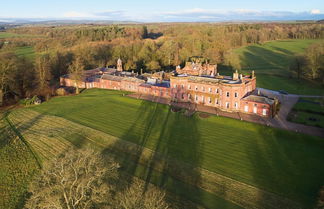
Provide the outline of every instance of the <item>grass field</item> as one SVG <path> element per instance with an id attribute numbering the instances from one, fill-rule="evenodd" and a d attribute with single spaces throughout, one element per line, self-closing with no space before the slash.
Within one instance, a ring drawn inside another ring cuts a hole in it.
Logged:
<path id="1" fill-rule="evenodd" d="M 34 60 L 35 58 L 35 52 L 33 47 L 31 46 L 26 46 L 24 47 L 17 47 L 15 53 L 18 55 L 16 56 L 22 57 L 26 57 L 27 59 Z"/>
<path id="2" fill-rule="evenodd" d="M 320 127 L 324 128 L 324 106 L 322 105 L 323 101 L 323 99 L 317 98 L 300 98 L 298 102 L 297 102 L 288 116 L 288 120 L 298 123 L 314 126 Z"/>
<path id="3" fill-rule="evenodd" d="M 59 97 L 41 105 L 29 109 L 40 113 L 39 118 L 49 115 L 58 116 L 129 142 L 142 146 L 166 156 L 194 167 L 198 167 L 225 177 L 229 177 L 237 182 L 241 182 L 276 194 L 283 198 L 288 198 L 308 208 L 312 207 L 315 203 L 319 189 L 324 179 L 324 168 L 321 164 L 324 157 L 324 140 L 319 138 L 271 128 L 227 118 L 217 117 L 211 117 L 203 119 L 196 115 L 189 117 L 184 116 L 180 113 L 174 113 L 170 110 L 169 106 L 123 97 L 121 92 L 95 89 L 97 90 L 87 90 L 78 96 L 64 97 Z M 174 190 L 188 195 L 184 186 L 182 191 L 177 184 L 169 181 L 168 175 L 162 175 L 169 172 L 169 166 L 168 163 L 160 168 L 158 174 L 153 170 L 143 168 L 146 181 L 159 181 L 160 186 L 166 183 L 170 190 Z M 139 158 L 135 157 L 134 164 L 127 162 L 132 158 L 126 154 L 124 158 L 125 169 L 131 174 L 139 174 Z M 199 184 L 206 179 L 204 174 L 200 171 L 189 175 L 192 179 L 187 180 Z M 68 130 L 71 139 L 77 137 L 73 144 L 78 145 L 85 143 L 88 137 L 81 137 L 72 130 Z M 264 205 L 269 198 L 263 193 L 259 193 L 257 201 L 259 208 L 268 208 Z M 193 195 L 200 201 L 206 196 L 199 192 L 201 196 Z M 222 195 L 226 197 L 227 190 L 224 190 Z"/>
<path id="4" fill-rule="evenodd" d="M 35 172 L 37 172 L 39 168 L 34 157 L 26 146 L 19 138 L 6 121 L 5 121 L 3 117 L 0 121 L 0 157 L 1 161 L 0 172 L 0 208 L 13 209 L 18 208 L 22 208 L 24 201 L 28 185 L 32 178 Z"/>
<path id="5" fill-rule="evenodd" d="M 239 55 L 241 62 L 243 73 L 249 73 L 254 69 L 257 76 L 257 86 L 259 87 L 277 90 L 285 90 L 290 93 L 299 94 L 318 95 L 322 95 L 324 91 L 324 87 L 316 83 L 305 80 L 298 80 L 295 78 L 291 78 L 291 72 L 289 72 L 289 66 L 295 54 L 303 53 L 308 46 L 316 42 L 324 41 L 322 40 L 283 40 L 281 41 L 273 41 L 258 45 L 257 44 L 244 47 L 235 50 L 233 51 Z"/>

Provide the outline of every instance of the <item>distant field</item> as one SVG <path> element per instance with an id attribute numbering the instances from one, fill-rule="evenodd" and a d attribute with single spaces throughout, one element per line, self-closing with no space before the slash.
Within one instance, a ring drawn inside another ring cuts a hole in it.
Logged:
<path id="1" fill-rule="evenodd" d="M 29 46 L 24 46 L 26 47 L 17 47 L 16 51 L 14 52 L 18 55 L 17 56 L 21 57 L 25 57 L 29 59 L 34 60 L 35 58 L 35 52 L 33 47 Z"/>
<path id="2" fill-rule="evenodd" d="M 324 40 L 284 40 L 280 41 L 273 41 L 258 45 L 257 44 L 244 47 L 234 50 L 240 57 L 243 72 L 249 73 L 254 69 L 257 77 L 257 84 L 259 87 L 277 90 L 285 90 L 290 93 L 316 95 L 322 95 L 324 91 L 324 87 L 318 84 L 304 80 L 298 80 L 295 78 L 290 78 L 291 74 L 289 71 L 289 66 L 295 54 L 303 53 L 307 47 L 313 43 L 322 41 Z"/>
<path id="3" fill-rule="evenodd" d="M 36 35 L 26 34 L 21 34 L 6 32 L 0 32 L 0 39 L 3 38 L 13 38 L 28 37 L 37 37 Z"/>
<path id="4" fill-rule="evenodd" d="M 196 115 L 189 117 L 184 116 L 180 113 L 174 113 L 170 110 L 169 106 L 123 97 L 121 92 L 102 90 L 88 90 L 77 96 L 55 98 L 44 104 L 30 108 L 42 114 L 30 120 L 34 123 L 47 115 L 59 116 L 74 122 L 100 131 L 126 141 L 132 142 L 179 161 L 187 163 L 191 166 L 206 169 L 218 175 L 229 177 L 234 180 L 245 183 L 290 199 L 302 205 L 306 208 L 310 208 L 314 206 L 320 186 L 324 180 L 324 168 L 321 163 L 324 158 L 324 141 L 319 138 L 271 128 L 227 118 L 213 116 L 203 119 Z M 163 186 L 169 179 L 168 175 L 164 176 L 163 172 L 169 172 L 170 166 L 165 165 L 159 168 L 163 175 L 156 174 L 148 168 L 143 168 L 144 179 L 157 181 Z M 140 159 L 135 157 L 135 164 L 127 163 L 132 157 L 127 154 L 121 160 L 126 163 L 124 168 L 130 173 L 138 175 L 138 168 L 136 164 Z M 270 208 L 276 204 L 263 205 L 270 199 L 260 193 L 258 201 L 260 207 Z M 194 182 L 203 183 L 204 175 L 199 172 L 193 175 Z M 87 144 L 87 136 L 79 138 L 74 144 L 78 145 Z M 169 182 L 166 187 L 179 188 L 176 183 Z M 70 129 L 69 133 L 72 138 L 79 134 Z M 22 119 L 28 117 L 23 117 L 17 111 L 17 116 Z M 221 187 L 220 184 L 213 189 Z M 51 128 L 45 131 L 50 132 Z M 225 196 L 217 193 L 220 196 Z"/>

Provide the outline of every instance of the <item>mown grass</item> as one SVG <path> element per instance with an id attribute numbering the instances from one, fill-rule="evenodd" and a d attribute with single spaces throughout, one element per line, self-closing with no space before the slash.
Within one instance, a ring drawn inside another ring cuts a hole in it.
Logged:
<path id="1" fill-rule="evenodd" d="M 306 48 L 313 43 L 324 41 L 322 40 L 282 40 L 280 41 L 273 41 L 258 45 L 258 44 L 248 46 L 237 49 L 233 51 L 239 55 L 241 62 L 243 73 L 250 73 L 253 69 L 257 76 L 257 86 L 259 87 L 277 90 L 285 90 L 290 93 L 312 95 L 322 95 L 324 91 L 324 87 L 317 83 L 306 80 L 298 80 L 294 74 L 289 71 L 289 66 L 296 54 L 304 53 Z"/>
<path id="2" fill-rule="evenodd" d="M 188 163 L 194 167 L 201 167 L 208 170 L 263 189 L 291 199 L 302 204 L 307 208 L 312 207 L 315 203 L 318 191 L 324 180 L 324 168 L 321 163 L 324 158 L 324 141 L 319 138 L 271 128 L 259 125 L 216 116 L 203 119 L 196 115 L 190 118 L 178 113 L 171 112 L 169 106 L 134 99 L 122 96 L 122 92 L 94 89 L 72 97 L 59 97 L 36 107 L 30 108 L 44 114 L 48 114 L 62 117 L 75 122 L 104 132 L 124 140 L 130 141 L 181 161 Z M 262 196 L 260 200 L 262 204 Z"/>
<path id="3" fill-rule="evenodd" d="M 19 139 L 15 133 L 4 119 L 0 119 L 0 157 L 1 161 L 0 172 L 0 208 L 12 209 L 21 208 L 23 207 L 28 185 L 34 175 L 39 169 L 39 168 L 35 159 L 26 145 Z"/>
<path id="4" fill-rule="evenodd" d="M 10 113 L 9 118 L 18 126 L 16 127 L 45 162 L 49 160 L 73 146 L 78 148 L 87 147 L 91 147 L 103 152 L 105 156 L 114 156 L 116 161 L 120 163 L 122 173 L 128 173 L 165 188 L 172 193 L 167 197 L 172 196 L 171 204 L 181 204 L 180 208 L 197 209 L 191 202 L 198 204 L 211 209 L 222 208 L 235 209 L 242 208 L 210 192 L 206 191 L 181 179 L 176 178 L 166 171 L 160 171 L 156 169 L 151 169 L 153 165 L 145 161 L 153 162 L 149 155 L 153 153 L 147 149 L 139 153 L 135 154 L 138 149 L 137 145 L 117 138 L 105 133 L 70 121 L 62 118 L 38 113 L 28 109 L 20 109 Z M 150 179 L 147 178 L 149 170 L 150 172 Z M 161 162 L 156 162 L 156 164 L 161 164 Z M 138 161 L 139 157 L 143 160 Z"/>

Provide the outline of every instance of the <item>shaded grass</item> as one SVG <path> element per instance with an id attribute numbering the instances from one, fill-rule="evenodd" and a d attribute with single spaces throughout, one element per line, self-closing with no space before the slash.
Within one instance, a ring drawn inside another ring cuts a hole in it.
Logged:
<path id="1" fill-rule="evenodd" d="M 255 186 L 291 199 L 302 204 L 306 207 L 312 207 L 316 199 L 317 193 L 324 179 L 324 169 L 321 165 L 324 158 L 324 141 L 319 138 L 271 128 L 226 118 L 212 116 L 203 120 L 196 115 L 192 118 L 186 117 L 179 113 L 170 113 L 169 106 L 123 97 L 122 92 L 97 89 L 85 90 L 82 94 L 72 97 L 59 97 L 39 106 L 30 108 L 44 114 L 52 114 L 104 132 L 117 137 L 149 148 L 194 166 L 198 166 L 248 184 Z"/>
<path id="2" fill-rule="evenodd" d="M 288 116 L 288 120 L 297 123 L 324 128 L 324 106 L 322 105 L 323 101 L 323 98 L 300 98 L 291 111 Z"/>
<path id="3" fill-rule="evenodd" d="M 28 185 L 34 175 L 38 170 L 38 166 L 36 161 L 34 157 L 26 146 L 16 135 L 8 124 L 4 120 L 0 120 L 0 157 L 1 161 L 0 172 L 0 208 L 12 209 L 19 208 L 23 207 Z"/>
<path id="4" fill-rule="evenodd" d="M 289 65 L 293 60 L 295 55 L 299 53 L 304 53 L 305 49 L 310 45 L 317 42 L 324 41 L 322 40 L 283 40 L 279 41 L 273 41 L 258 45 L 258 44 L 242 47 L 233 51 L 238 54 L 240 58 L 243 72 L 248 74 L 254 69 L 257 76 L 257 83 L 258 87 L 266 88 L 276 90 L 280 90 L 282 89 L 295 94 L 323 94 L 324 87 L 319 84 L 306 80 L 298 80 L 289 70 Z"/>

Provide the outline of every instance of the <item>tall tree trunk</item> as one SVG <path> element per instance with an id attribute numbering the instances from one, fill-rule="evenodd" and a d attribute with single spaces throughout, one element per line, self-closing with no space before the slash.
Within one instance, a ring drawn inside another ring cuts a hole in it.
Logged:
<path id="1" fill-rule="evenodd" d="M 0 89 L 0 106 L 4 105 L 3 104 L 3 91 L 4 90 Z"/>

